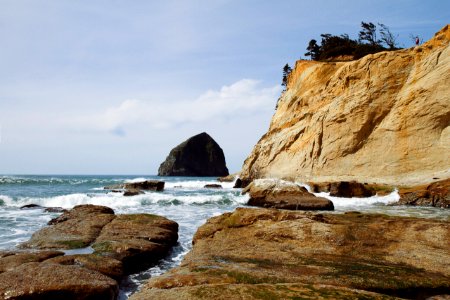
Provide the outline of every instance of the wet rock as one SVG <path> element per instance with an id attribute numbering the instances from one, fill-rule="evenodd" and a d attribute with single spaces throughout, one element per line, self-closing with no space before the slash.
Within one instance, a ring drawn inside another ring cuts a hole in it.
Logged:
<path id="1" fill-rule="evenodd" d="M 48 222 L 52 226 L 46 227 L 34 233 L 29 241 L 20 246 L 24 248 L 49 249 L 72 249 L 85 247 L 92 243 L 97 237 L 104 226 L 110 222 L 115 218 L 114 211 L 108 207 L 92 205 L 79 205 L 68 211 L 56 218 Z"/>
<path id="2" fill-rule="evenodd" d="M 177 243 L 178 235 L 178 224 L 163 217 L 147 214 L 132 214 L 128 215 L 119 215 L 111 222 L 104 227 L 92 247 L 95 251 L 94 254 L 113 258 L 122 261 L 126 273 L 130 273 L 144 269 L 158 260 L 167 255 L 172 246 Z"/>
<path id="3" fill-rule="evenodd" d="M 240 283 L 238 284 L 210 284 L 190 286 L 184 286 L 176 288 L 166 289 L 143 289 L 131 296 L 130 300 L 164 299 L 167 300 L 183 300 L 206 299 L 224 300 L 235 299 L 239 294 L 239 299 L 253 300 L 270 299 L 332 299 L 339 300 L 358 299 L 389 300 L 398 298 L 360 290 L 330 286 L 331 285 L 315 285 L 290 283 L 284 284 L 256 284 Z"/>
<path id="4" fill-rule="evenodd" d="M 138 189 L 129 189 L 127 190 L 123 193 L 123 196 L 133 196 L 143 194 L 145 193 Z"/>
<path id="5" fill-rule="evenodd" d="M 0 255 L 0 273 L 13 270 L 17 267 L 25 263 L 34 262 L 41 262 L 51 258 L 64 255 L 64 253 L 60 251 L 42 251 L 30 252 L 17 251 L 13 252 L 4 253 L 4 256 Z"/>
<path id="6" fill-rule="evenodd" d="M 430 206 L 445 208 L 450 208 L 450 179 L 446 179 L 431 184 L 407 188 L 399 188 L 400 200 L 395 204 L 398 205 Z"/>
<path id="7" fill-rule="evenodd" d="M 67 210 L 61 207 L 46 207 L 44 211 L 44 212 L 57 213 L 62 213 L 67 212 Z"/>
<path id="8" fill-rule="evenodd" d="M 158 176 L 227 176 L 229 173 L 225 161 L 225 157 L 223 151 L 220 147 L 208 134 L 204 132 L 190 138 L 184 142 L 172 149 L 164 162 L 160 166 L 158 172 Z"/>
<path id="9" fill-rule="evenodd" d="M 37 204 L 26 204 L 28 205 L 24 205 L 19 208 L 21 209 L 39 209 L 43 208 L 43 207 Z"/>
<path id="10" fill-rule="evenodd" d="M 241 188 L 243 187 L 243 183 L 241 179 L 239 178 L 237 178 L 233 187 L 234 188 Z"/>
<path id="11" fill-rule="evenodd" d="M 330 193 L 330 196 L 339 197 L 351 198 L 352 197 L 370 197 L 376 194 L 373 190 L 368 189 L 364 184 L 353 181 L 348 182 L 344 181 L 339 182 L 332 182 L 329 189 Z"/>
<path id="12" fill-rule="evenodd" d="M 46 260 L 48 262 L 55 263 L 63 265 L 75 265 L 83 267 L 92 270 L 96 271 L 114 279 L 119 280 L 123 275 L 123 266 L 122 262 L 112 258 L 97 255 L 93 254 L 80 254 L 78 255 L 69 255 L 59 256 Z"/>
<path id="13" fill-rule="evenodd" d="M 104 189 L 113 190 L 120 191 L 120 189 L 131 190 L 139 190 L 158 191 L 162 191 L 164 190 L 165 182 L 161 181 L 153 180 L 145 180 L 147 181 L 129 183 L 117 184 L 109 186 L 104 187 Z"/>
<path id="14" fill-rule="evenodd" d="M 317 197 L 310 193 L 303 187 L 291 182 L 267 179 L 260 179 L 254 181 L 241 192 L 244 194 L 249 192 L 250 198 L 247 204 L 253 206 L 272 208 L 295 210 L 334 210 L 334 204 L 328 199 Z"/>
<path id="15" fill-rule="evenodd" d="M 221 189 L 222 187 L 222 185 L 218 184 L 207 184 L 203 187 L 205 188 L 216 189 Z"/>
<path id="16" fill-rule="evenodd" d="M 185 257 L 181 265 L 158 277 L 152 278 L 132 299 L 151 299 L 150 295 L 157 299 L 185 299 L 217 299 L 223 299 L 227 296 L 242 291 L 245 299 L 292 299 L 296 298 L 317 299 L 352 299 L 356 298 L 373 299 L 390 299 L 396 297 L 422 299 L 435 295 L 447 294 L 450 290 L 450 265 L 444 262 L 450 261 L 448 239 L 450 228 L 448 222 L 428 219 L 410 218 L 352 212 L 345 214 L 325 214 L 267 209 L 238 208 L 234 212 L 211 218 L 199 228 L 193 239 L 193 248 Z"/>
<path id="17" fill-rule="evenodd" d="M 33 262 L 24 264 L 12 270 L 0 274 L 0 299 L 44 299 L 48 300 L 73 299 L 88 299 L 111 300 L 116 299 L 118 292 L 118 285 L 116 281 L 100 273 L 77 266 L 69 265 L 62 265 L 50 263 L 37 263 Z"/>

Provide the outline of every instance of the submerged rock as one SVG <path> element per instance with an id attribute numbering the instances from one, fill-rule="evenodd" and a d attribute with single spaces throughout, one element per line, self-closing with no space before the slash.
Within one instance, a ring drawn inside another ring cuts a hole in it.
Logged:
<path id="1" fill-rule="evenodd" d="M 129 189 L 124 191 L 123 196 L 133 196 L 141 194 L 144 194 L 144 192 L 139 189 Z"/>
<path id="2" fill-rule="evenodd" d="M 334 210 L 334 205 L 329 199 L 318 197 L 310 193 L 303 187 L 291 182 L 267 179 L 260 179 L 252 182 L 241 192 L 244 194 L 249 193 L 250 198 L 247 204 L 252 206 L 256 206 L 268 208 L 273 208 L 295 210 Z"/>
<path id="3" fill-rule="evenodd" d="M 205 188 L 216 189 L 221 189 L 222 187 L 222 185 L 218 184 L 207 184 L 203 187 Z"/>
<path id="4" fill-rule="evenodd" d="M 158 172 L 158 176 L 227 176 L 229 173 L 225 161 L 225 157 L 223 151 L 217 143 L 205 132 L 190 138 L 184 142 L 172 149 L 164 162 L 160 166 Z"/>
<path id="5" fill-rule="evenodd" d="M 392 299 L 396 296 L 404 298 L 424 298 L 450 292 L 450 273 L 448 243 L 450 228 L 449 222 L 426 219 L 397 217 L 375 214 L 363 214 L 355 212 L 344 214 L 324 214 L 263 209 L 238 208 L 234 212 L 211 218 L 199 228 L 193 239 L 193 248 L 185 257 L 181 265 L 158 277 L 152 278 L 132 299 L 224 299 L 237 293 L 243 299 L 357 299 Z"/>
<path id="6" fill-rule="evenodd" d="M 165 182 L 156 180 L 146 180 L 146 181 L 127 183 L 117 184 L 109 186 L 105 186 L 104 189 L 108 190 L 112 190 L 114 192 L 121 192 L 117 190 L 119 189 L 132 190 L 137 190 L 158 191 L 162 191 L 164 190 Z"/>

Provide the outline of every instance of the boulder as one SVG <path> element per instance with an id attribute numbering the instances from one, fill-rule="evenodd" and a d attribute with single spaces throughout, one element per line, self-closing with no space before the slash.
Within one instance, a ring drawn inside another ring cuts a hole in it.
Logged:
<path id="1" fill-rule="evenodd" d="M 233 187 L 234 188 L 241 188 L 243 187 L 243 183 L 241 179 L 239 178 L 237 178 Z"/>
<path id="2" fill-rule="evenodd" d="M 334 205 L 329 199 L 318 197 L 310 193 L 304 188 L 294 183 L 280 180 L 264 179 L 257 179 L 250 184 L 241 192 L 244 194 L 249 193 L 250 198 L 247 204 L 251 206 L 255 206 L 269 208 L 273 208 L 293 210 L 334 210 Z"/>
<path id="3" fill-rule="evenodd" d="M 0 255 L 0 273 L 1 273 L 13 270 L 19 266 L 25 263 L 34 262 L 41 262 L 47 260 L 51 258 L 60 256 L 64 255 L 64 252 L 58 251 L 44 251 L 26 252 L 22 252 L 15 251 L 13 252 L 3 253 L 3 255 Z"/>
<path id="4" fill-rule="evenodd" d="M 71 265 L 62 265 L 50 263 L 40 263 L 32 262 L 24 264 L 12 270 L 0 274 L 0 299 L 44 299 L 49 300 L 72 299 L 88 299 L 111 300 L 116 299 L 118 292 L 118 285 L 116 281 L 100 273 L 77 266 Z"/>
<path id="5" fill-rule="evenodd" d="M 227 176 L 229 173 L 225 161 L 225 157 L 223 151 L 220 147 L 208 134 L 204 132 L 190 138 L 171 150 L 165 161 L 160 166 L 158 172 L 158 176 Z"/>
<path id="6" fill-rule="evenodd" d="M 29 241 L 21 245 L 22 248 L 53 249 L 73 249 L 86 247 L 96 239 L 103 227 L 115 218 L 113 210 L 105 206 L 87 205 L 79 205 L 48 222 L 53 226 L 46 227 L 34 233 Z"/>
<path id="7" fill-rule="evenodd" d="M 431 184 L 418 186 L 414 187 L 404 187 L 399 189 L 400 199 L 395 205 L 404 205 L 425 206 L 429 206 L 445 208 L 450 208 L 450 179 L 438 181 Z"/>
<path id="8" fill-rule="evenodd" d="M 220 177 L 219 178 L 218 176 L 217 181 L 222 182 L 234 182 L 236 175 L 237 174 L 231 174 L 226 176 Z"/>
<path id="9" fill-rule="evenodd" d="M 158 260 L 167 255 L 172 246 L 176 245 L 178 238 L 178 224 L 161 216 L 146 214 L 131 214 L 127 215 L 119 215 L 112 221 L 104 227 L 92 247 L 95 251 L 93 254 L 117 259 L 123 263 L 125 273 L 132 273 L 144 269 Z"/>
<path id="10" fill-rule="evenodd" d="M 379 214 L 365 214 L 354 212 L 343 214 L 328 214 L 256 208 L 238 208 L 234 212 L 211 218 L 197 231 L 193 239 L 193 247 L 179 266 L 158 277 L 151 278 L 141 290 L 130 299 L 174 299 L 175 295 L 180 299 L 224 299 L 228 296 L 238 293 L 242 299 L 391 299 L 395 297 L 419 299 L 450 293 L 450 257 L 448 249 L 449 222 L 436 220 L 388 216 Z"/>

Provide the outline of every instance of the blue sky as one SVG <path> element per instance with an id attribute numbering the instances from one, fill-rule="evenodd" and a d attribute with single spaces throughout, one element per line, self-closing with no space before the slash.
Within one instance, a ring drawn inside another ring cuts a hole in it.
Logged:
<path id="1" fill-rule="evenodd" d="M 204 131 L 208 132 L 223 148 L 230 171 L 237 172 L 254 145 L 267 129 L 280 92 L 281 70 L 285 63 L 294 64 L 297 59 L 304 57 L 306 45 L 311 38 L 319 38 L 321 33 L 348 34 L 355 39 L 362 21 L 385 23 L 399 38 L 400 45 L 411 47 L 410 34 L 416 34 L 427 40 L 450 20 L 450 1 L 271 1 L 241 0 L 194 1 L 44 0 L 0 0 L 0 174 L 155 174 L 159 165 L 173 147 L 191 136 Z"/>

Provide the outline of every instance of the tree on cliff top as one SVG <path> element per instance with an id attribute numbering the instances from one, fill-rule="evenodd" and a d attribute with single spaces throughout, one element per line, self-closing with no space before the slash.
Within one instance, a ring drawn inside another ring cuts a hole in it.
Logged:
<path id="1" fill-rule="evenodd" d="M 288 76 L 291 72 L 292 71 L 291 67 L 287 64 L 283 67 L 283 75 L 282 82 L 282 86 L 286 87 L 287 85 L 287 80 Z"/>
<path id="2" fill-rule="evenodd" d="M 380 44 L 380 40 L 377 40 L 377 36 L 376 31 L 377 33 L 376 25 L 370 22 L 369 23 L 363 22 L 361 22 L 361 25 L 362 29 L 359 33 L 359 39 L 360 43 L 364 41 L 368 42 L 370 45 L 375 46 Z"/>

